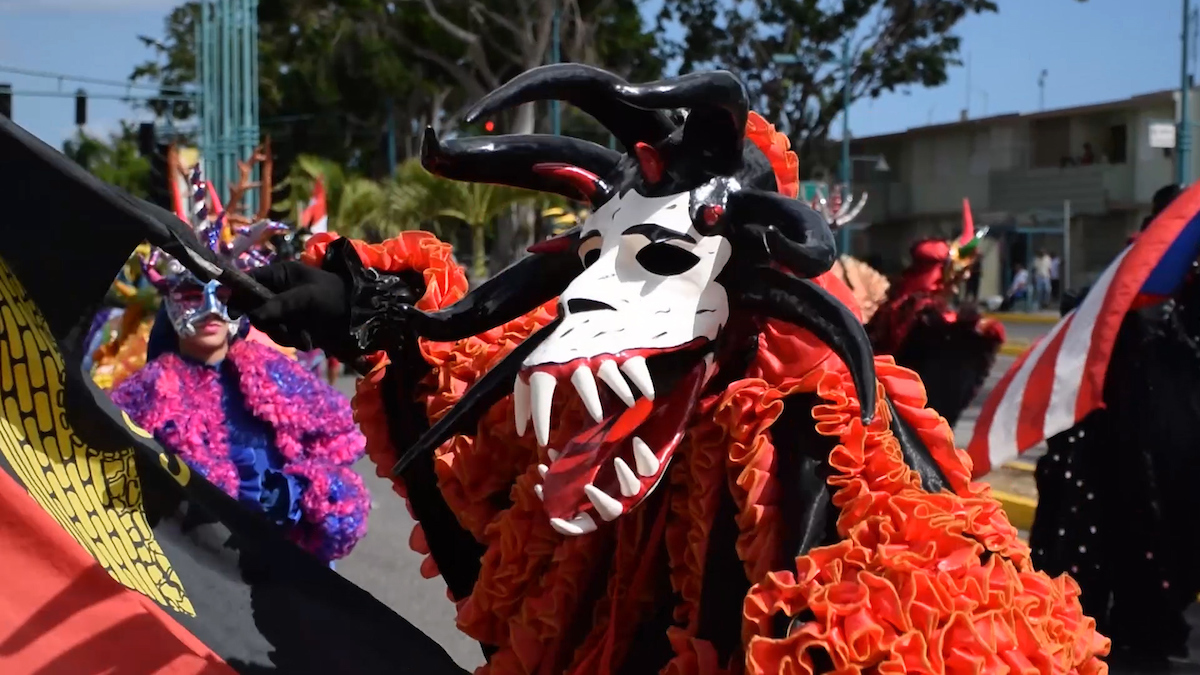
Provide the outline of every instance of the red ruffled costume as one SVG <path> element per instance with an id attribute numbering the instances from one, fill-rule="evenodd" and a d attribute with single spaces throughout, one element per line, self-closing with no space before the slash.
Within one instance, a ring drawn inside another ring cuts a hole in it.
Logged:
<path id="1" fill-rule="evenodd" d="M 989 319 L 981 319 L 974 314 L 961 317 L 949 305 L 946 297 L 950 292 L 946 280 L 946 267 L 951 258 L 951 244 L 940 240 L 926 240 L 915 243 L 911 250 L 912 262 L 895 285 L 891 287 L 888 299 L 870 320 L 869 329 L 872 342 L 879 353 L 894 354 L 901 350 L 914 324 L 924 312 L 935 312 L 947 325 L 963 320 L 977 323 L 976 330 L 999 344 L 1003 343 L 1005 336 L 1003 324 Z"/>
<path id="2" fill-rule="evenodd" d="M 1077 585 L 1067 576 L 1052 579 L 1030 567 L 1029 551 L 984 483 L 970 483 L 970 459 L 955 446 L 948 424 L 925 405 L 925 391 L 916 375 L 883 356 L 876 359 L 878 384 L 939 463 L 956 493 L 927 493 L 901 455 L 882 396 L 874 423 L 864 427 L 849 372 L 828 348 L 802 329 L 772 320 L 763 322 L 757 356 L 741 379 L 704 399 L 656 497 L 667 508 L 649 508 L 655 500 L 590 535 L 565 538 L 554 531 L 535 492 L 536 464 L 548 461 L 533 439 L 516 435 L 511 396 L 492 407 L 473 437 L 455 436 L 435 453 L 439 488 L 463 527 L 488 546 L 473 594 L 458 603 L 458 625 L 467 635 L 500 648 L 477 673 L 605 675 L 624 662 L 640 617 L 654 611 L 652 566 L 664 556 L 678 598 L 668 636 L 674 656 L 662 672 L 683 675 L 813 673 L 810 647 L 824 648 L 836 673 L 1101 673 L 1108 642 L 1079 608 Z M 803 391 L 819 398 L 811 414 L 818 434 L 838 441 L 829 459 L 840 543 L 815 549 L 795 561 L 795 575 L 783 559 L 780 489 L 775 480 L 776 448 L 772 430 L 788 396 Z M 733 493 L 739 534 L 735 551 L 753 587 L 744 599 L 741 648 L 722 664 L 712 643 L 697 637 L 708 541 L 723 486 Z M 536 329 L 552 321 L 553 302 L 510 323 L 456 343 L 421 342 L 421 353 L 433 369 L 417 393 L 432 421 L 445 414 L 471 384 Z M 383 272 L 420 271 L 428 288 L 417 307 L 428 312 L 451 304 L 467 292 L 465 271 L 452 261 L 450 246 L 423 232 L 406 232 L 382 245 L 353 244 L 365 265 Z M 359 382 L 354 405 L 380 476 L 389 477 L 399 454 L 390 442 L 381 389 L 387 356 L 373 356 L 374 369 Z M 747 134 L 773 161 L 783 189 L 796 190 L 796 161 L 782 136 L 753 115 Z M 554 399 L 557 423 L 548 446 L 571 436 L 584 420 L 579 399 L 568 394 Z M 772 638 L 771 619 L 778 612 L 807 617 L 783 639 Z M 309 242 L 305 262 L 319 264 L 335 235 L 318 234 Z M 850 289 L 828 273 L 816 281 L 854 308 Z M 595 573 L 605 575 L 607 592 L 596 598 L 586 593 Z M 409 540 L 414 551 L 429 553 L 419 524 Z M 489 496 L 508 493 L 512 505 L 500 509 Z M 425 577 L 439 574 L 431 558 L 421 566 Z"/>

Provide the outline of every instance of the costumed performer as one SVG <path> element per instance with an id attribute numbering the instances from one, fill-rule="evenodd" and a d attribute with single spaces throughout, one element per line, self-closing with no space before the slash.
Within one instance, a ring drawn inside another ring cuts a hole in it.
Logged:
<path id="1" fill-rule="evenodd" d="M 422 571 L 445 579 L 463 631 L 482 642 L 490 660 L 479 673 L 638 673 L 987 672 L 1102 673 L 1107 642 L 1081 610 L 1073 580 L 1039 573 L 988 486 L 969 481 L 970 466 L 943 418 L 927 407 L 919 377 L 885 357 L 874 358 L 848 289 L 828 273 L 835 256 L 833 236 L 820 215 L 798 199 L 797 161 L 785 137 L 748 108 L 744 86 L 730 72 L 702 72 L 642 85 L 579 63 L 530 69 L 487 96 L 470 111 L 468 121 L 537 100 L 560 99 L 580 107 L 603 124 L 629 153 L 564 136 L 494 136 L 441 141 L 428 130 L 422 151 L 423 166 L 443 177 L 537 189 L 589 202 L 594 214 L 579 227 L 534 246 L 532 254 L 471 291 L 448 246 L 426 232 L 408 232 L 377 246 L 321 234 L 310 240 L 305 263 L 281 263 L 253 273 L 277 295 L 249 315 L 280 343 L 323 347 L 343 360 L 363 356 L 375 366 L 358 384 L 356 412 L 381 475 L 391 477 L 419 522 L 409 543 L 427 557 Z M 663 111 L 691 109 L 682 125 Z"/>
<path id="2" fill-rule="evenodd" d="M 164 306 L 152 331 L 147 365 L 116 388 L 111 398 L 137 423 L 214 485 L 288 530 L 290 538 L 323 561 L 345 557 L 365 534 L 370 501 L 366 487 L 351 466 L 365 454 L 365 439 L 357 427 L 347 398 L 264 339 L 244 339 L 250 327 L 230 318 L 225 301 L 227 291 L 214 281 L 202 284 L 174 260 L 167 260 L 173 271 L 165 276 L 147 263 L 146 275 L 164 295 Z M 201 218 L 200 239 L 221 250 L 212 231 L 225 223 Z M 245 264 L 269 259 L 269 251 L 248 248 L 238 260 Z"/>
<path id="3" fill-rule="evenodd" d="M 876 353 L 894 356 L 897 364 L 917 371 L 925 386 L 929 406 L 945 417 L 952 428 L 980 390 L 1005 339 L 1005 332 L 1002 323 L 981 316 L 975 303 L 956 303 L 961 288 L 979 252 L 978 248 L 987 230 L 976 232 L 968 201 L 964 198 L 962 234 L 953 241 L 930 239 L 919 241 L 911 249 L 912 262 L 889 291 L 887 300 L 870 320 L 867 329 Z"/>
<path id="4" fill-rule="evenodd" d="M 110 390 L 145 364 L 147 344 L 159 302 L 158 294 L 142 273 L 140 261 L 149 251 L 149 245 L 142 245 L 131 257 L 113 283 L 105 300 L 107 306 L 97 313 L 83 343 L 86 350 L 82 366 L 102 389 Z"/>
<path id="5" fill-rule="evenodd" d="M 1200 407 L 1200 281 L 1194 259 L 1181 285 L 1168 297 L 1151 298 L 1123 316 L 1103 384 L 1103 408 L 1092 412 L 1071 428 L 1047 439 L 1048 451 L 1038 460 L 1036 476 L 1039 499 L 1030 541 L 1036 564 L 1050 572 L 1070 572 L 1083 589 L 1082 604 L 1113 640 L 1113 661 L 1143 667 L 1164 667 L 1170 657 L 1187 658 L 1189 629 L 1184 613 L 1200 592 L 1200 528 L 1195 524 L 1200 502 L 1194 483 L 1200 474 L 1200 436 L 1196 424 Z M 1143 222 L 1142 230 L 1180 194 L 1179 186 L 1169 185 L 1154 194 L 1152 215 Z M 1065 302 L 1064 314 L 1089 294 L 1085 291 Z"/>

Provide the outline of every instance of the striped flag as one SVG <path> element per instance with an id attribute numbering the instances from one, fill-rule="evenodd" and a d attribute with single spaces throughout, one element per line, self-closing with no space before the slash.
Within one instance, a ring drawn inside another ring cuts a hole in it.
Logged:
<path id="1" fill-rule="evenodd" d="M 313 194 L 307 206 L 300 216 L 300 227 L 309 229 L 311 233 L 315 234 L 328 231 L 328 224 L 326 194 L 322 179 L 318 177 L 315 183 Z"/>
<path id="2" fill-rule="evenodd" d="M 974 476 L 981 476 L 1048 438 L 1069 429 L 1092 411 L 1103 406 L 1103 386 L 1110 358 L 1121 323 L 1129 310 L 1164 299 L 1176 291 L 1200 252 L 1200 182 L 1185 190 L 1108 266 L 1078 306 L 1059 321 L 1053 329 L 1012 365 L 985 402 L 968 449 L 974 463 Z"/>

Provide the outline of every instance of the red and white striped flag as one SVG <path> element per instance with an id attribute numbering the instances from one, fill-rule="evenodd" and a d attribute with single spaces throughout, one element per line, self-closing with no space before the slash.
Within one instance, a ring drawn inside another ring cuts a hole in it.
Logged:
<path id="1" fill-rule="evenodd" d="M 1069 429 L 1094 410 L 1103 406 L 1103 385 L 1113 347 L 1123 318 L 1131 309 L 1164 299 L 1178 288 L 1200 251 L 1200 182 L 1183 192 L 1106 268 L 1079 306 L 1061 319 L 1053 329 L 1013 364 L 985 401 L 968 449 L 974 464 L 973 475 L 981 476 L 1048 438 Z"/>
<path id="2" fill-rule="evenodd" d="M 328 231 L 326 196 L 323 180 L 318 177 L 315 183 L 313 194 L 307 206 L 302 213 L 300 219 L 300 226 L 308 229 L 314 234 Z"/>

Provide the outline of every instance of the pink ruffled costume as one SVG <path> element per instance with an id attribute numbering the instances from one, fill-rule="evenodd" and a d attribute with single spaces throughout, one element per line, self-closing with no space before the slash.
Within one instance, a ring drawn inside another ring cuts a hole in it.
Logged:
<path id="1" fill-rule="evenodd" d="M 365 534 L 370 501 L 366 486 L 350 466 L 365 454 L 365 440 L 354 421 L 352 411 L 345 397 L 288 357 L 267 346 L 247 340 L 233 342 L 225 366 L 231 365 L 245 411 L 268 428 L 267 435 L 281 476 L 281 509 L 289 513 L 276 520 L 289 524 L 288 535 L 295 542 L 324 561 L 345 557 Z M 264 482 L 261 475 L 236 464 L 232 456 L 243 448 L 230 437 L 241 432 L 245 424 L 229 418 L 223 398 L 239 393 L 226 391 L 220 369 L 189 361 L 170 351 L 159 356 L 113 391 L 113 401 L 161 442 L 180 455 L 190 468 L 231 496 L 245 502 L 247 477 Z"/>

